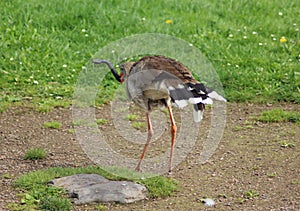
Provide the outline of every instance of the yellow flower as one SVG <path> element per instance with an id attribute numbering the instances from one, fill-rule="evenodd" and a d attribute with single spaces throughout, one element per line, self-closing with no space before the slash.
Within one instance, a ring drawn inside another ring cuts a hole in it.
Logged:
<path id="1" fill-rule="evenodd" d="M 167 24 L 171 24 L 172 22 L 173 21 L 169 19 L 164 22 Z"/>
<path id="2" fill-rule="evenodd" d="M 281 37 L 280 40 L 281 43 L 283 43 L 287 42 L 287 39 L 285 37 Z"/>

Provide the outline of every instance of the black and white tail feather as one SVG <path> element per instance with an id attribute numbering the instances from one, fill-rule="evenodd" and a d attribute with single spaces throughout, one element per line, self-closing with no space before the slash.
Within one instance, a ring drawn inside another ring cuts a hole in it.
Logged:
<path id="1" fill-rule="evenodd" d="M 127 94 L 131 100 L 136 101 L 136 102 L 141 100 L 143 95 L 150 99 L 155 100 L 160 98 L 155 99 L 155 95 L 151 94 L 147 95 L 153 90 L 158 93 L 160 93 L 158 97 L 164 96 L 164 92 L 177 108 L 182 108 L 190 104 L 194 104 L 193 114 L 193 118 L 195 122 L 199 122 L 202 120 L 205 107 L 205 105 L 210 104 L 214 104 L 212 99 L 226 102 L 226 99 L 217 93 L 217 92 L 210 89 L 201 83 L 185 83 L 175 76 L 167 72 L 162 70 L 152 69 L 146 69 L 148 70 L 139 71 L 131 74 L 126 81 L 127 85 Z M 137 104 L 143 105 L 143 103 L 139 103 Z M 144 103 L 147 105 L 149 103 Z"/>
<path id="2" fill-rule="evenodd" d="M 217 92 L 206 87 L 204 84 L 200 83 L 195 84 L 191 83 L 185 83 L 187 84 L 180 85 L 176 87 L 171 87 L 173 86 L 168 87 L 168 88 L 172 102 L 179 108 L 183 108 L 189 104 L 193 104 L 194 105 L 193 114 L 193 118 L 195 122 L 199 122 L 202 120 L 204 111 L 205 105 L 209 105 L 213 104 L 213 100 L 212 99 L 220 101 L 226 102 L 226 99 L 217 93 Z"/>

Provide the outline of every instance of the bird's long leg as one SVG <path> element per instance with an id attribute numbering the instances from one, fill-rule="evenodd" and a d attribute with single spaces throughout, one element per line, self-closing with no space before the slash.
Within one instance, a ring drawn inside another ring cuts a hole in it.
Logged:
<path id="1" fill-rule="evenodd" d="M 140 171 L 141 169 L 141 164 L 145 156 L 146 151 L 151 139 L 152 135 L 153 135 L 153 131 L 150 117 L 150 113 L 148 110 L 146 113 L 148 128 L 148 134 L 146 143 L 143 150 L 142 154 L 140 158 L 140 160 L 136 168 L 137 171 Z"/>
<path id="2" fill-rule="evenodd" d="M 172 111 L 172 109 L 171 105 L 168 105 L 168 109 L 170 117 L 171 123 L 171 137 L 172 135 L 171 144 L 171 148 L 170 159 L 169 174 L 173 173 L 172 172 L 172 165 L 173 157 L 175 142 L 176 134 L 177 130 L 177 126 L 176 126 Z"/>

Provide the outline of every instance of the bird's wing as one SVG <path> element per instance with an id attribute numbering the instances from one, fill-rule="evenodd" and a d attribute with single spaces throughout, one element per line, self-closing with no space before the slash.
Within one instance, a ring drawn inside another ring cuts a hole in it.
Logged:
<path id="1" fill-rule="evenodd" d="M 130 72 L 134 72 L 148 69 L 152 69 L 163 70 L 175 76 L 183 82 L 185 83 L 190 82 L 195 83 L 197 82 L 193 77 L 189 70 L 181 63 L 173 59 L 162 56 L 145 56 L 134 64 L 133 65 Z"/>

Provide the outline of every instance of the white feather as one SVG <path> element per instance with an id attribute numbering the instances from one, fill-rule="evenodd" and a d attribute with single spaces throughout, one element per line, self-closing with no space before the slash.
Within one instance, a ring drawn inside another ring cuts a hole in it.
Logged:
<path id="1" fill-rule="evenodd" d="M 200 97 L 198 98 L 189 98 L 188 102 L 192 104 L 197 104 L 201 102 L 202 102 L 202 98 Z"/>
<path id="2" fill-rule="evenodd" d="M 193 118 L 195 122 L 200 122 L 203 118 L 203 111 L 197 110 L 199 111 L 193 110 Z"/>
<path id="3" fill-rule="evenodd" d="M 226 99 L 217 93 L 218 92 L 213 91 L 207 95 L 209 96 L 209 97 L 213 99 L 226 102 Z"/>
<path id="4" fill-rule="evenodd" d="M 213 103 L 212 99 L 208 98 L 207 98 L 201 102 L 204 104 L 213 104 Z"/>
<path id="5" fill-rule="evenodd" d="M 200 103 L 207 104 L 213 104 L 213 101 L 209 98 L 207 98 L 204 100 L 200 97 L 196 98 L 189 98 L 188 102 L 192 104 L 196 104 Z"/>
<path id="6" fill-rule="evenodd" d="M 174 102 L 177 107 L 182 108 L 188 105 L 188 101 L 186 100 L 175 100 Z"/>

